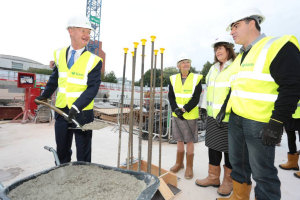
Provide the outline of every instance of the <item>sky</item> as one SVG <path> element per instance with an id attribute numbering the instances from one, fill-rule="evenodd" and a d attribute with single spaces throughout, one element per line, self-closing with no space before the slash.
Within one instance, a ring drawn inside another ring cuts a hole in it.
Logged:
<path id="1" fill-rule="evenodd" d="M 193 65 L 199 72 L 207 61 L 213 62 L 214 55 L 211 45 L 215 38 L 226 33 L 226 28 L 233 13 L 240 9 L 251 7 L 258 7 L 267 19 L 261 24 L 262 32 L 269 36 L 280 36 L 284 34 L 293 34 L 300 40 L 300 0 L 294 0 L 221 0 L 187 0 L 183 1 L 175 0 L 102 0 L 100 32 L 100 39 L 103 43 L 103 49 L 106 54 L 106 72 L 114 71 L 117 77 L 122 77 L 124 62 L 124 53 L 123 48 L 128 47 L 129 51 L 133 51 L 133 42 L 139 42 L 135 72 L 135 81 L 139 80 L 141 76 L 141 39 L 146 39 L 145 72 L 151 68 L 151 42 L 150 35 L 157 36 L 154 45 L 154 49 L 165 48 L 163 67 L 174 67 L 178 58 L 184 55 L 190 57 Z M 47 65 L 53 58 L 53 50 L 70 45 L 70 39 L 66 27 L 68 19 L 72 16 L 86 14 L 86 0 L 16 0 L 12 1 L 2 0 L 0 4 L 0 25 L 1 29 L 0 38 L 0 54 L 19 56 L 34 60 Z M 126 69 L 126 79 L 132 80 L 132 57 L 130 52 L 127 56 Z M 157 68 L 161 68 L 160 53 L 157 59 Z M 234 49 L 238 51 L 239 45 Z"/>

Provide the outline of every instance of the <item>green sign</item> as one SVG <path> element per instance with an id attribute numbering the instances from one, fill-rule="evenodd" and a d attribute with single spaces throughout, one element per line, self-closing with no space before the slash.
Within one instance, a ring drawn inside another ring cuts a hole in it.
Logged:
<path id="1" fill-rule="evenodd" d="M 90 16 L 90 21 L 95 23 L 100 24 L 100 18 L 98 18 L 94 16 Z"/>

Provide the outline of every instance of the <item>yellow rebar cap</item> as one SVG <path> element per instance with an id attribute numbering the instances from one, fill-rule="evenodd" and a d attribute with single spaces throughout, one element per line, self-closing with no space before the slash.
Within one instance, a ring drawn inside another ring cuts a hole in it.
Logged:
<path id="1" fill-rule="evenodd" d="M 161 55 L 162 54 L 163 54 L 165 50 L 165 48 L 160 48 Z"/>
<path id="2" fill-rule="evenodd" d="M 155 55 L 157 55 L 157 54 L 159 50 L 154 50 Z"/>
<path id="3" fill-rule="evenodd" d="M 132 56 L 134 56 L 134 51 L 131 52 Z"/>
<path id="4" fill-rule="evenodd" d="M 137 42 L 133 42 L 134 46 L 134 48 L 138 48 L 137 47 L 139 43 Z"/>
<path id="5" fill-rule="evenodd" d="M 156 38 L 156 36 L 150 36 L 151 38 L 151 40 L 153 43 Z"/>
<path id="6" fill-rule="evenodd" d="M 124 51 L 127 55 L 128 49 L 128 48 L 124 48 Z"/>
<path id="7" fill-rule="evenodd" d="M 146 45 L 145 44 L 147 40 L 145 39 L 141 39 L 142 45 Z"/>

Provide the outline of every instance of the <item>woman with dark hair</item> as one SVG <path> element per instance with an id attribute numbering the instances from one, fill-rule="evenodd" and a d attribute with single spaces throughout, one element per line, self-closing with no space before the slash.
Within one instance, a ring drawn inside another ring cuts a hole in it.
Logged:
<path id="1" fill-rule="evenodd" d="M 207 124 L 205 142 L 205 144 L 208 148 L 209 163 L 208 176 L 204 179 L 197 179 L 195 183 L 199 186 L 204 187 L 211 186 L 218 187 L 218 193 L 223 196 L 226 196 L 230 194 L 232 190 L 232 180 L 230 176 L 232 167 L 229 161 L 228 150 L 228 124 L 229 114 L 226 114 L 221 127 L 218 126 L 215 120 L 222 106 L 227 95 L 230 91 L 230 78 L 234 71 L 230 66 L 235 58 L 235 54 L 233 48 L 233 43 L 231 38 L 228 34 L 218 38 L 213 42 L 212 47 L 214 48 L 215 58 L 215 64 L 210 69 L 206 77 L 206 82 L 207 90 L 206 94 Z M 221 170 L 220 165 L 222 157 L 222 152 L 224 152 L 225 163 L 224 168 L 224 176 L 222 184 L 220 186 L 220 174 Z"/>

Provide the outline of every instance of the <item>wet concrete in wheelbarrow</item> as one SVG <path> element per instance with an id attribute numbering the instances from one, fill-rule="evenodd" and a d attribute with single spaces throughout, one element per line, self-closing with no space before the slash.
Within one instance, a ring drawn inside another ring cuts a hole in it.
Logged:
<path id="1" fill-rule="evenodd" d="M 74 199 L 89 200 L 93 199 L 102 200 L 135 200 L 146 187 L 146 184 L 142 181 L 131 175 L 112 170 L 103 169 L 96 166 L 74 165 L 66 166 L 55 169 L 45 174 L 43 174 L 22 184 L 11 191 L 7 195 L 10 199 L 15 200 L 21 199 L 24 200 L 40 199 L 65 200 Z"/>

